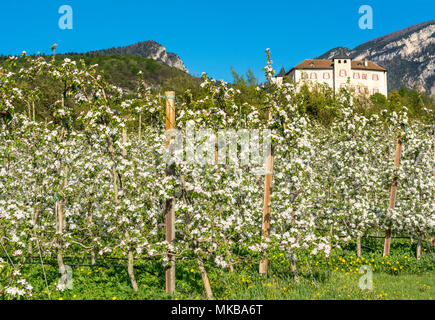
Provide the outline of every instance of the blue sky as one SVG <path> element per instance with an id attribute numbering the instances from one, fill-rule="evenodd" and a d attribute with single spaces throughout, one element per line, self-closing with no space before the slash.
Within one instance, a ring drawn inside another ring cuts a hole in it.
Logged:
<path id="1" fill-rule="evenodd" d="M 336 46 L 354 47 L 368 40 L 423 22 L 435 19 L 435 1 L 419 0 L 371 1 L 363 0 L 325 1 L 255 0 L 243 1 L 237 0 L 203 1 L 183 0 L 174 1 L 88 0 L 61 0 L 23 1 L 0 1 L 0 54 L 18 54 L 25 50 L 29 53 L 50 52 L 49 47 L 55 43 L 59 44 L 57 52 L 80 52 L 126 45 L 145 40 L 154 40 L 165 46 L 168 51 L 178 54 L 192 74 L 204 72 L 217 79 L 232 80 L 230 66 L 234 66 L 239 73 L 243 73 L 250 67 L 260 80 L 264 79 L 262 68 L 265 64 L 264 50 L 270 47 L 275 69 L 279 69 L 283 66 L 288 69 L 307 58 L 313 58 Z M 358 23 L 360 16 L 358 10 L 361 5 L 370 5 L 373 9 L 373 30 L 360 30 Z M 61 15 L 58 11 L 61 5 L 70 5 L 73 10 L 73 30 L 61 30 L 57 24 Z"/>

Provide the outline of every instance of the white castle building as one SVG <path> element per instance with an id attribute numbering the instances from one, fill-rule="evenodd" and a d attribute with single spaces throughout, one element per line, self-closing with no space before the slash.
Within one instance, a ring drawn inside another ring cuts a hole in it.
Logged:
<path id="1" fill-rule="evenodd" d="M 342 88 L 349 87 L 359 94 L 371 95 L 376 93 L 380 93 L 387 96 L 387 70 L 373 62 L 365 60 L 364 61 L 352 60 L 347 54 L 340 53 L 331 60 L 317 59 L 308 59 L 299 64 L 286 73 L 282 68 L 277 77 L 281 77 L 286 76 L 300 84 L 326 83 L 337 92 Z"/>

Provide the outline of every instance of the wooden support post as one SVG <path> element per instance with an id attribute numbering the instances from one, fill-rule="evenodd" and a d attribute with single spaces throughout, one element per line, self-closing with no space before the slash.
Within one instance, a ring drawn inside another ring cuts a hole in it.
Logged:
<path id="1" fill-rule="evenodd" d="M 395 160 L 394 164 L 395 168 L 399 168 L 402 148 L 402 135 L 404 126 L 402 124 L 401 132 L 397 140 L 396 148 L 395 153 Z M 389 207 L 390 209 L 394 209 L 395 207 L 397 188 L 397 177 L 393 177 L 390 194 Z M 392 232 L 391 228 L 387 228 L 386 234 L 384 242 L 384 248 L 383 255 L 384 257 L 389 255 L 390 253 L 391 239 Z"/>
<path id="2" fill-rule="evenodd" d="M 166 241 L 172 245 L 175 238 L 175 202 L 173 198 L 166 200 L 165 213 L 165 223 Z M 175 91 L 165 91 L 166 101 L 166 131 L 171 130 L 175 128 Z M 168 251 L 168 258 L 169 262 L 166 268 L 166 293 L 174 293 L 175 289 L 175 260 L 173 252 Z M 169 148 L 170 144 L 171 137 L 169 135 L 166 141 L 166 147 Z M 168 169 L 167 175 L 171 175 Z"/>
<path id="3" fill-rule="evenodd" d="M 273 161 L 273 156 L 272 145 L 266 159 L 266 167 L 265 182 L 264 193 L 263 216 L 263 221 L 262 225 L 263 235 L 263 239 L 266 240 L 269 238 L 270 222 L 270 201 L 272 181 Z M 267 274 L 268 262 L 267 258 L 263 258 L 259 266 L 259 273 L 262 275 Z M 269 122 L 272 118 L 272 112 L 270 109 L 269 114 Z"/>

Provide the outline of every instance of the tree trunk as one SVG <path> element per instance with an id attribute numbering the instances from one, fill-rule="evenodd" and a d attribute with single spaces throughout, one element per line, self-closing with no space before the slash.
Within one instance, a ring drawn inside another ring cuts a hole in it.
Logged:
<path id="1" fill-rule="evenodd" d="M 131 282 L 132 286 L 135 291 L 138 291 L 138 286 L 135 278 L 134 269 L 134 261 L 133 252 L 129 244 L 128 253 L 128 272 Z M 129 234 L 127 230 L 125 233 L 125 237 L 126 237 L 128 243 L 130 243 L 131 239 Z"/>
<path id="2" fill-rule="evenodd" d="M 65 225 L 65 218 L 63 204 L 63 200 L 59 197 L 63 195 L 67 182 L 67 167 L 64 165 L 61 166 L 61 171 L 64 175 L 60 192 L 56 196 L 55 211 L 56 209 L 57 227 L 56 241 L 57 247 L 57 259 L 59 267 L 59 271 L 61 274 L 62 283 L 65 283 L 66 279 L 66 272 L 62 254 L 63 246 L 63 232 Z M 65 128 L 62 128 L 59 139 L 59 141 L 62 141 L 64 137 L 67 132 Z M 65 105 L 65 98 L 63 95 L 62 100 L 62 109 Z"/>
<path id="3" fill-rule="evenodd" d="M 391 237 L 392 233 L 391 229 L 387 229 L 386 234 L 384 241 L 384 246 L 383 257 L 385 257 L 389 255 L 390 253 L 391 241 Z"/>
<path id="4" fill-rule="evenodd" d="M 141 118 L 141 114 L 139 114 L 139 122 L 138 131 L 139 141 L 141 141 L 141 137 L 142 135 L 141 131 L 142 123 Z"/>
<path id="5" fill-rule="evenodd" d="M 234 271 L 233 262 L 230 261 L 229 264 L 229 268 L 231 273 L 235 272 Z"/>
<path id="6" fill-rule="evenodd" d="M 125 235 L 128 245 L 128 272 L 131 282 L 133 288 L 137 293 L 138 289 L 138 286 L 135 278 L 134 269 L 134 260 L 133 251 L 130 245 L 131 239 L 128 230 L 126 230 Z M 127 132 L 125 128 L 123 128 L 122 133 L 122 141 L 124 145 L 127 141 Z M 123 157 L 127 157 L 127 152 L 125 148 L 123 146 L 122 149 L 122 153 Z M 119 204 L 118 194 L 117 192 L 116 195 L 116 200 Z"/>
<path id="7" fill-rule="evenodd" d="M 263 238 L 266 242 L 269 238 L 270 226 L 270 209 L 271 189 L 272 183 L 273 161 L 273 151 L 272 146 L 267 155 L 265 166 L 266 170 L 265 178 L 264 191 L 263 210 L 262 233 Z M 265 256 L 260 262 L 259 267 L 259 275 L 266 275 L 268 267 L 268 260 Z M 269 121 L 272 120 L 272 109 L 269 109 Z"/>
<path id="8" fill-rule="evenodd" d="M 32 238 L 36 237 L 35 229 L 39 211 L 37 207 L 34 208 L 34 213 L 32 218 L 33 224 L 33 229 L 31 232 L 31 236 Z M 28 253 L 30 261 L 33 262 L 33 244 L 31 240 L 30 239 L 28 246 Z"/>
<path id="9" fill-rule="evenodd" d="M 361 246 L 361 236 L 357 236 L 357 256 L 360 257 L 361 257 L 362 253 Z"/>
<path id="10" fill-rule="evenodd" d="M 293 277 L 296 283 L 299 283 L 299 276 L 297 266 L 297 256 L 290 252 L 290 256 L 291 268 L 293 275 Z"/>
<path id="11" fill-rule="evenodd" d="M 65 223 L 64 206 L 63 199 L 60 198 L 58 193 L 56 201 L 56 210 L 58 222 L 57 239 L 57 243 L 58 251 L 57 258 L 59 266 L 62 279 L 66 279 L 66 273 L 62 255 L 63 245 L 63 231 L 65 227 L 66 221 Z M 62 183 L 61 193 L 63 197 L 63 195 L 65 188 L 67 184 L 67 169 L 64 165 L 63 169 L 64 177 Z"/>
<path id="12" fill-rule="evenodd" d="M 422 235 L 420 234 L 419 233 L 418 237 L 416 253 L 416 257 L 418 261 L 419 260 L 421 259 L 421 253 L 422 239 Z"/>
<path id="13" fill-rule="evenodd" d="M 29 261 L 32 262 L 33 262 L 33 244 L 31 240 L 30 240 L 28 244 L 28 251 Z M 34 233 L 32 231 L 31 233 L 31 237 L 33 237 Z"/>
<path id="14" fill-rule="evenodd" d="M 31 107 L 29 102 L 27 102 L 28 110 L 28 116 L 30 122 L 31 120 Z"/>
<path id="15" fill-rule="evenodd" d="M 202 279 L 204 286 L 205 291 L 208 299 L 210 300 L 214 300 L 213 295 L 208 277 L 203 263 L 201 259 L 198 258 L 197 261 L 199 270 L 201 274 Z"/>
<path id="16" fill-rule="evenodd" d="M 404 130 L 404 126 L 402 124 L 400 134 L 397 140 L 396 148 L 395 153 L 395 157 L 394 164 L 395 168 L 399 168 L 402 149 L 402 139 L 401 137 Z M 398 182 L 398 178 L 397 177 L 393 177 L 390 193 L 389 208 L 394 210 L 395 206 L 397 189 Z M 391 239 L 392 232 L 391 228 L 388 228 L 386 232 L 384 243 L 384 248 L 383 255 L 384 257 L 389 255 L 390 253 Z"/>
<path id="17" fill-rule="evenodd" d="M 91 255 L 91 264 L 93 265 L 97 264 L 96 263 L 95 253 L 93 249 L 92 249 L 90 253 Z"/>
<path id="18" fill-rule="evenodd" d="M 90 201 L 88 204 L 88 218 L 90 230 L 90 235 L 92 240 L 93 236 L 93 233 L 91 229 L 92 227 L 93 217 L 92 208 L 92 204 Z M 94 265 L 96 264 L 95 253 L 93 247 L 90 251 L 91 257 L 91 264 Z"/>
<path id="19" fill-rule="evenodd" d="M 56 200 L 56 207 L 58 223 L 57 238 L 57 259 L 59 267 L 59 270 L 61 274 L 62 283 L 64 283 L 63 279 L 66 279 L 66 272 L 62 254 L 63 243 L 62 239 L 64 226 L 64 215 L 62 205 L 60 200 Z"/>

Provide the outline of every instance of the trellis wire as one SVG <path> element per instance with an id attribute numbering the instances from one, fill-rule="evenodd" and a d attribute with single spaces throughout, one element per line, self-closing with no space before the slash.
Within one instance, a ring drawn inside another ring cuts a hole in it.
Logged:
<path id="1" fill-rule="evenodd" d="M 102 267 L 106 268 L 115 267 L 119 267 L 126 268 L 127 266 L 128 265 L 116 264 L 81 264 L 73 263 L 75 264 L 67 263 L 68 266 L 77 267 Z M 134 265 L 134 268 L 141 270 L 161 280 L 161 281 L 165 282 L 165 278 L 162 277 L 146 269 L 144 268 L 146 267 Z M 46 262 L 38 263 L 40 262 L 23 261 L 25 262 L 20 262 L 20 264 L 27 265 L 37 265 L 41 264 L 46 265 L 55 266 L 59 265 L 56 263 L 52 263 Z M 189 295 L 189 296 L 194 297 L 194 295 L 184 289 L 177 286 L 175 286 L 176 289 Z M 10 263 L 13 263 L 12 259 Z"/>

